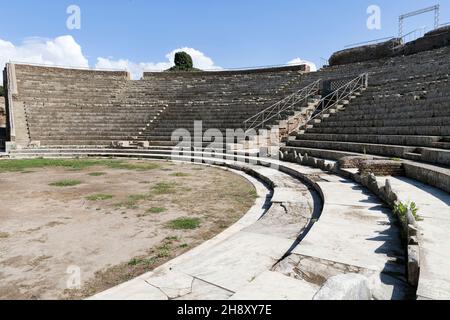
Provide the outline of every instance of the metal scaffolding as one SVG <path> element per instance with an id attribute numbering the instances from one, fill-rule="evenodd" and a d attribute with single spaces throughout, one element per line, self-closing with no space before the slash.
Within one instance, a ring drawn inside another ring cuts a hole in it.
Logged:
<path id="1" fill-rule="evenodd" d="M 423 14 L 429 12 L 434 11 L 434 27 L 435 29 L 439 27 L 440 7 L 440 5 L 436 5 L 431 7 L 430 7 L 419 10 L 405 14 L 401 15 L 399 18 L 399 38 L 403 38 L 403 23 L 405 19 L 415 16 Z"/>

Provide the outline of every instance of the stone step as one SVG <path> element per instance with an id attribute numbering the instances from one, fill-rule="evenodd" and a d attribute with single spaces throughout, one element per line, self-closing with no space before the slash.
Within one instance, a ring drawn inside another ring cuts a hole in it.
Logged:
<path id="1" fill-rule="evenodd" d="M 450 128 L 447 126 L 392 126 L 388 127 L 383 127 L 319 127 L 321 128 L 315 127 L 307 130 L 309 133 L 340 134 L 364 134 L 387 135 L 409 135 L 432 136 L 441 136 L 450 134 Z"/>
<path id="2" fill-rule="evenodd" d="M 389 145 L 379 144 L 357 143 L 349 142 L 302 140 L 296 140 L 294 141 L 289 141 L 287 146 L 297 147 L 301 147 L 319 149 L 324 149 L 346 151 L 354 153 L 370 154 L 383 156 L 404 158 L 405 154 L 414 153 L 419 148 L 412 146 Z M 441 165 L 450 166 L 450 150 L 435 149 L 427 148 L 420 148 L 421 156 L 421 161 Z"/>
<path id="3" fill-rule="evenodd" d="M 401 126 L 409 126 L 413 125 L 418 126 L 443 126 L 450 123 L 450 117 L 433 117 L 429 118 L 398 119 L 384 120 L 357 120 L 337 121 L 333 121 L 333 118 L 330 118 L 314 126 L 317 128 L 324 127 L 378 127 Z"/>
<path id="4" fill-rule="evenodd" d="M 297 138 L 301 140 L 332 141 L 351 142 L 355 142 L 379 144 L 387 144 L 411 146 L 419 146 L 434 147 L 441 137 L 437 136 L 428 136 L 406 135 L 373 135 L 351 134 L 322 134 L 306 133 L 295 136 L 290 140 L 294 140 Z"/>

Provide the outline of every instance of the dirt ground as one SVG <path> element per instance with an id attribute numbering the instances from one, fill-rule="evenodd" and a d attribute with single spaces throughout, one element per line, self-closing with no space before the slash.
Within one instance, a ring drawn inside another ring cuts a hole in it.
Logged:
<path id="1" fill-rule="evenodd" d="M 80 299 L 102 291 L 146 272 L 209 239 L 238 220 L 254 203 L 255 191 L 252 185 L 242 177 L 216 168 L 164 162 L 157 162 L 152 170 L 138 170 L 95 166 L 78 170 L 60 167 L 48 167 L 12 172 L 0 172 L 0 299 Z M 179 226 L 171 222 L 179 218 L 194 218 L 198 225 Z M 63 180 L 77 180 L 79 184 L 72 186 L 57 186 L 53 184 Z"/>

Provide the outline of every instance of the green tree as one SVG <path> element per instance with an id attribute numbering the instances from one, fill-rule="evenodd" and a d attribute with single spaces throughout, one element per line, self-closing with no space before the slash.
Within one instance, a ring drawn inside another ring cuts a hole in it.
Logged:
<path id="1" fill-rule="evenodd" d="M 175 58 L 174 60 L 175 66 L 169 69 L 168 71 L 200 71 L 200 70 L 193 67 L 193 61 L 191 56 L 185 52 L 178 52 L 175 54 Z"/>

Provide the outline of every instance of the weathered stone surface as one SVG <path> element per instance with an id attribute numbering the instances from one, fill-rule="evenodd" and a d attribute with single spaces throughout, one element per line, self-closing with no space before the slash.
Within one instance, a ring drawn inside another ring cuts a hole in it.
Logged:
<path id="1" fill-rule="evenodd" d="M 450 45 L 450 26 L 445 26 L 429 32 L 422 37 L 405 45 L 400 52 L 407 55 L 413 54 L 424 51 L 431 50 L 443 47 Z"/>
<path id="2" fill-rule="evenodd" d="M 393 39 L 382 43 L 352 48 L 336 52 L 330 57 L 329 62 L 330 66 L 340 65 L 371 60 L 380 59 L 392 56 L 393 54 L 393 48 L 397 46 L 402 44 L 402 39 Z"/>
<path id="3" fill-rule="evenodd" d="M 412 286 L 416 288 L 419 282 L 420 272 L 420 250 L 418 245 L 409 245 L 408 248 L 408 262 L 407 266 L 408 276 L 408 283 Z"/>
<path id="4" fill-rule="evenodd" d="M 311 300 L 318 289 L 318 287 L 306 281 L 299 280 L 289 277 L 277 272 L 268 271 L 261 274 L 231 297 L 231 300 Z"/>
<path id="5" fill-rule="evenodd" d="M 367 278 L 359 274 L 343 274 L 345 275 L 340 275 L 330 278 L 314 297 L 313 300 L 371 300 L 371 292 L 369 286 L 369 282 Z"/>

